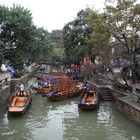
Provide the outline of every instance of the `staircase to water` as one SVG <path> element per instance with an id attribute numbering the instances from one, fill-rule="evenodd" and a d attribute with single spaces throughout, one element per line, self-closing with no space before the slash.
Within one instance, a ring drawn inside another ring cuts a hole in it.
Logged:
<path id="1" fill-rule="evenodd" d="M 110 89 L 105 87 L 101 87 L 97 89 L 98 94 L 99 92 L 99 97 L 104 101 L 113 101 L 114 100 L 113 95 L 112 95 L 110 90 L 108 90 Z"/>

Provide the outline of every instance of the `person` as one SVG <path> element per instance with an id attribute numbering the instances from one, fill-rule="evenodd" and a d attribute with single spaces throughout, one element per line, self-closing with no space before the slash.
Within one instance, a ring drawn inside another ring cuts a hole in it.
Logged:
<path id="1" fill-rule="evenodd" d="M 85 83 L 83 87 L 84 89 L 86 92 L 86 85 Z"/>
<path id="2" fill-rule="evenodd" d="M 86 89 L 89 94 L 89 91 L 93 90 L 92 89 L 92 85 L 91 84 L 87 82 L 86 85 Z"/>
<path id="3" fill-rule="evenodd" d="M 20 91 L 20 95 L 24 95 L 24 86 L 22 82 L 21 82 L 19 86 Z"/>

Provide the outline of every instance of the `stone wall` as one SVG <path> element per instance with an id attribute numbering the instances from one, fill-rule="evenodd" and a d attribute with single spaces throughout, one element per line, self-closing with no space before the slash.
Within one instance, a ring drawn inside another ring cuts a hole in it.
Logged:
<path id="1" fill-rule="evenodd" d="M 140 108 L 138 108 L 135 106 L 133 105 L 135 104 L 131 105 L 132 104 L 128 103 L 124 100 L 120 98 L 117 98 L 116 101 L 117 107 L 119 111 L 126 115 L 128 116 L 126 117 L 128 117 L 133 121 L 139 125 L 140 125 Z"/>
<path id="2" fill-rule="evenodd" d="M 12 78 L 11 81 L 10 91 L 12 95 L 15 91 L 15 89 L 20 82 L 23 82 L 21 83 L 26 84 L 31 77 L 32 77 L 34 73 L 36 73 L 39 68 L 38 66 L 31 71 L 24 75 L 20 78 Z"/>
<path id="3" fill-rule="evenodd" d="M 13 93 L 14 93 L 16 88 L 19 84 L 21 82 L 24 84 L 29 80 L 30 76 L 30 74 L 26 74 L 20 78 L 12 78 L 11 81 L 10 92 Z"/>
<path id="4" fill-rule="evenodd" d="M 0 90 L 0 104 L 3 104 L 8 101 L 8 100 L 10 96 L 10 85 L 5 86 L 3 89 Z"/>
<path id="5" fill-rule="evenodd" d="M 92 82 L 89 82 L 98 88 L 104 88 L 108 87 L 109 91 L 113 96 L 116 104 L 117 109 L 122 113 L 125 115 L 134 122 L 139 125 L 140 125 L 140 103 L 135 101 L 134 98 L 132 98 L 131 94 L 125 91 L 120 91 L 113 88 L 112 86 L 98 85 L 96 83 Z"/>
<path id="6" fill-rule="evenodd" d="M 27 83 L 28 81 L 37 70 L 38 70 L 39 66 L 36 67 L 26 74 L 20 78 L 11 78 L 9 81 L 9 78 L 3 82 L 1 82 L 0 87 L 0 104 L 4 104 L 4 103 L 8 102 L 9 98 L 10 100 L 11 94 L 12 96 L 15 92 L 15 89 L 20 82 L 21 80 L 25 85 L 26 81 Z"/>
<path id="7" fill-rule="evenodd" d="M 0 104 L 2 104 L 6 102 L 7 101 L 8 101 L 10 94 L 10 88 L 11 80 L 8 76 L 4 76 L 4 77 L 0 79 Z"/>

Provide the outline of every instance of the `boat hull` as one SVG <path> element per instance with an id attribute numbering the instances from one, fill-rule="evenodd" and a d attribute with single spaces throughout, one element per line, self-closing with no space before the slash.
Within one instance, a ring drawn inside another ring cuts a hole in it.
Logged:
<path id="1" fill-rule="evenodd" d="M 89 104 L 91 105 L 81 104 L 79 103 L 78 105 L 80 109 L 85 110 L 96 110 L 98 106 L 98 104 L 92 104 L 94 105 Z"/>
<path id="2" fill-rule="evenodd" d="M 28 95 L 28 97 L 21 96 L 13 95 L 10 101 L 8 108 L 8 113 L 14 115 L 20 115 L 25 113 L 31 103 L 32 100 L 30 95 Z"/>
<path id="3" fill-rule="evenodd" d="M 81 91 L 76 91 L 71 93 L 64 92 L 66 93 L 58 93 L 54 95 L 50 96 L 49 97 L 47 93 L 46 97 L 48 98 L 48 100 L 52 101 L 56 101 L 67 100 L 67 99 L 75 97 L 81 94 Z"/>
<path id="4" fill-rule="evenodd" d="M 83 92 L 79 101 L 78 106 L 80 109 L 85 110 L 93 110 L 97 109 L 97 108 L 99 104 L 99 99 L 98 94 L 92 91 L 91 93 L 86 92 L 88 91 L 83 91 Z"/>

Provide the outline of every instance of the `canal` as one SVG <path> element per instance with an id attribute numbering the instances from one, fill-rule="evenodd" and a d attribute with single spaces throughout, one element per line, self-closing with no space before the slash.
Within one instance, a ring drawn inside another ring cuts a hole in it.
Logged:
<path id="1" fill-rule="evenodd" d="M 4 106 L 0 108 L 0 140 L 140 140 L 140 127 L 135 124 L 117 110 L 115 104 L 111 102 L 100 102 L 99 110 L 93 111 L 82 111 L 78 109 L 78 103 L 79 97 L 73 98 L 68 100 L 57 102 L 53 102 L 49 101 L 41 96 L 42 95 L 32 93 L 32 102 L 30 107 L 26 113 L 21 116 L 10 116 L 7 112 L 6 107 Z M 36 78 L 32 78 L 26 86 L 28 88 L 32 84 L 37 84 Z"/>

